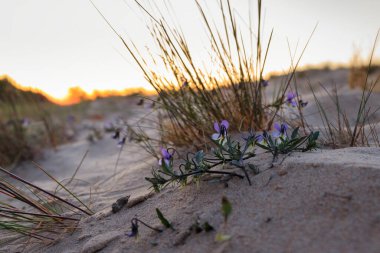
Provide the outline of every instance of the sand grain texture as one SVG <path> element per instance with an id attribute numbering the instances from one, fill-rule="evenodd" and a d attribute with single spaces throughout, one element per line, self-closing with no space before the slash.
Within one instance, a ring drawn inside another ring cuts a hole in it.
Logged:
<path id="1" fill-rule="evenodd" d="M 100 220 L 91 219 L 81 224 L 82 230 L 94 235 L 92 239 L 78 240 L 81 232 L 77 231 L 51 247 L 44 249 L 50 252 L 60 252 L 82 248 L 95 238 L 106 242 L 101 252 L 380 252 L 380 202 L 380 148 L 349 148 L 339 150 L 326 150 L 303 154 L 295 153 L 288 157 L 282 165 L 266 171 L 252 178 L 254 186 L 249 186 L 245 180 L 235 179 L 231 180 L 226 188 L 224 184 L 213 181 L 202 182 L 199 186 L 191 185 L 184 188 L 170 188 L 130 208 L 123 208 L 120 212 L 108 216 Z M 129 238 L 123 234 L 129 232 L 131 219 L 135 216 L 153 226 L 161 226 L 155 212 L 157 206 L 173 224 L 176 231 L 168 229 L 161 233 L 154 232 L 141 226 L 138 239 Z M 233 205 L 233 213 L 225 225 L 220 209 L 222 195 L 226 196 Z M 217 231 L 196 233 L 188 230 L 196 220 L 210 223 Z M 264 157 L 252 159 L 263 171 L 268 165 L 271 158 L 263 154 Z M 220 243 L 213 241 L 218 232 L 231 236 L 230 240 Z M 122 235 L 116 239 L 107 241 L 109 231 L 118 231 Z"/>

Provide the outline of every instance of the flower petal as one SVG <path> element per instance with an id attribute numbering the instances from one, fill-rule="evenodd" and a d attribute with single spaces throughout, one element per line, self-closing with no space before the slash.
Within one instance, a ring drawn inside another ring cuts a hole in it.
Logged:
<path id="1" fill-rule="evenodd" d="M 220 138 L 220 134 L 218 133 L 214 133 L 211 138 L 214 140 L 218 140 Z"/>
<path id="2" fill-rule="evenodd" d="M 265 80 L 262 80 L 260 83 L 261 86 L 263 87 L 267 87 L 269 84 L 269 82 Z"/>
<path id="3" fill-rule="evenodd" d="M 214 128 L 217 133 L 221 132 L 220 131 L 220 127 L 218 122 L 216 120 L 214 123 Z"/>
<path id="4" fill-rule="evenodd" d="M 168 159 L 172 158 L 171 157 L 171 154 L 169 153 L 167 149 L 163 148 L 161 148 L 161 153 L 163 157 L 163 158 Z"/>
<path id="5" fill-rule="evenodd" d="M 229 125 L 229 122 L 226 120 L 222 120 L 221 125 L 225 127 L 225 129 L 228 129 Z"/>
<path id="6" fill-rule="evenodd" d="M 125 143 L 126 141 L 126 137 L 123 137 L 122 140 L 121 139 L 118 143 L 118 147 L 122 147 Z"/>
<path id="7" fill-rule="evenodd" d="M 275 122 L 274 124 L 274 128 L 279 132 L 281 131 L 281 125 L 279 123 Z"/>
<path id="8" fill-rule="evenodd" d="M 295 98 L 296 96 L 297 95 L 293 92 L 288 92 L 287 96 L 287 100 L 289 101 Z"/>
<path id="9" fill-rule="evenodd" d="M 272 137 L 276 139 L 280 137 L 281 135 L 282 134 L 278 131 L 273 131 L 272 133 Z"/>

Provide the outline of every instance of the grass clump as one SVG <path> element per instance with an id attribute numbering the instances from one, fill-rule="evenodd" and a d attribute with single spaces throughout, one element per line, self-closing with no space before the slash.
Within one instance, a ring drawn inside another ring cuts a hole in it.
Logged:
<path id="1" fill-rule="evenodd" d="M 29 245 L 35 243 L 50 243 L 57 239 L 64 233 L 73 231 L 76 229 L 81 216 L 86 215 L 92 215 L 91 209 L 87 206 L 72 192 L 67 187 L 63 185 L 41 167 L 37 167 L 44 173 L 64 191 L 60 193 L 48 191 L 0 167 L 0 171 L 3 175 L 0 179 L 0 228 L 2 237 L 1 242 L 9 244 L 13 242 L 18 245 L 22 245 L 24 249 Z"/>
<path id="2" fill-rule="evenodd" d="M 377 123 L 372 121 L 373 116 L 379 111 L 380 106 L 372 107 L 370 101 L 372 95 L 380 80 L 380 74 L 371 79 L 370 76 L 376 68 L 373 64 L 373 58 L 379 34 L 378 32 L 375 39 L 374 45 L 371 52 L 367 66 L 361 65 L 360 68 L 360 77 L 356 77 L 357 67 L 352 65 L 350 72 L 349 84 L 351 88 L 357 87 L 361 88 L 360 102 L 358 107 L 356 108 L 356 115 L 353 122 L 350 122 L 349 115 L 340 103 L 340 95 L 336 86 L 330 92 L 323 84 L 319 84 L 333 103 L 334 110 L 336 111 L 336 115 L 333 117 L 329 116 L 328 109 L 321 101 L 318 97 L 315 89 L 309 81 L 309 86 L 318 109 L 323 126 L 322 132 L 324 141 L 324 145 L 336 148 L 363 146 L 380 146 L 377 127 Z M 357 59 L 357 55 L 353 58 Z"/>
<path id="3" fill-rule="evenodd" d="M 17 165 L 20 161 L 32 159 L 39 155 L 44 147 L 50 147 L 55 149 L 58 145 L 73 139 L 75 134 L 74 121 L 80 116 L 87 105 L 85 102 L 76 105 L 63 107 L 49 101 L 44 95 L 30 91 L 19 90 L 15 81 L 8 77 L 0 77 L 0 166 L 8 167 Z"/>
<path id="4" fill-rule="evenodd" d="M 284 130 L 280 136 L 268 137 L 273 124 L 286 107 L 296 107 L 300 113 L 307 102 L 301 100 L 298 92 L 290 92 L 290 87 L 301 58 L 310 39 L 297 59 L 292 58 L 292 64 L 285 82 L 273 92 L 272 100 L 266 97 L 266 92 L 269 82 L 263 76 L 273 32 L 269 36 L 266 43 L 263 43 L 262 24 L 262 0 L 257 0 L 257 25 L 255 30 L 251 22 L 248 27 L 249 41 L 243 35 L 243 31 L 238 24 L 230 0 L 222 0 L 218 2 L 222 26 L 216 27 L 199 1 L 195 1 L 209 39 L 209 54 L 213 69 L 209 70 L 202 64 L 198 64 L 183 32 L 170 24 L 160 10 L 150 11 L 136 0 L 137 4 L 150 21 L 148 27 L 152 39 L 156 44 L 159 53 L 149 55 L 151 61 L 141 53 L 134 43 L 126 40 L 120 35 L 94 4 L 94 6 L 113 31 L 118 36 L 141 70 L 145 78 L 157 92 L 158 97 L 155 103 L 158 116 L 157 129 L 161 135 L 159 140 L 152 139 L 138 125 L 136 130 L 129 126 L 120 126 L 119 129 L 126 129 L 121 137 L 121 130 L 116 131 L 115 137 L 124 144 L 126 139 L 138 141 L 150 153 L 159 159 L 156 151 L 158 146 L 173 146 L 177 147 L 193 145 L 197 151 L 193 153 L 187 153 L 183 163 L 175 170 L 174 157 L 178 153 L 176 149 L 162 149 L 159 167 L 152 170 L 152 177 L 146 178 L 157 192 L 170 183 L 187 184 L 189 178 L 197 180 L 204 174 L 223 174 L 244 178 L 251 184 L 246 168 L 255 168 L 243 162 L 255 156 L 254 147 L 258 144 L 267 151 L 272 153 L 275 161 L 277 155 L 297 151 L 307 151 L 316 148 L 317 133 L 304 131 L 304 136 L 299 136 L 297 127 L 290 138 Z M 227 128 L 232 132 L 239 132 L 243 129 L 249 129 L 248 136 L 244 136 L 244 141 L 237 141 L 227 134 Z M 226 164 L 241 169 L 245 176 L 224 170 L 213 170 L 217 166 Z M 257 135 L 254 131 L 264 131 L 264 135 Z M 159 71 L 161 66 L 165 67 L 165 74 Z M 214 134 L 211 122 L 222 122 L 214 124 Z M 154 13 L 161 13 L 157 18 Z M 206 154 L 212 148 L 213 152 Z"/>
<path id="5" fill-rule="evenodd" d="M 3 166 L 9 165 L 15 162 L 20 160 L 24 160 L 32 158 L 34 154 L 31 147 L 27 142 L 25 133 L 25 129 L 20 121 L 13 121 L 6 123 L 0 121 L 0 165 L 5 165 Z"/>
<path id="6" fill-rule="evenodd" d="M 135 1 L 151 22 L 147 25 L 151 35 L 152 41 L 156 42 L 158 53 L 145 57 L 133 43 L 125 40 L 99 11 L 111 28 L 115 32 L 140 68 L 145 78 L 157 92 L 158 98 L 155 104 L 159 113 L 158 128 L 161 132 L 161 143 L 168 143 L 179 146 L 192 144 L 197 147 L 210 141 L 209 137 L 212 132 L 210 121 L 220 121 L 227 118 L 231 123 L 230 130 L 235 131 L 242 129 L 269 130 L 286 101 L 286 95 L 301 57 L 297 60 L 289 71 L 289 76 L 285 84 L 276 92 L 271 100 L 266 97 L 266 88 L 269 84 L 264 77 L 264 71 L 268 56 L 273 30 L 264 44 L 262 28 L 262 0 L 257 0 L 257 25 L 255 29 L 251 22 L 247 30 L 241 29 L 230 1 L 222 0 L 219 3 L 221 26 L 213 25 L 214 20 L 210 19 L 208 15 L 200 1 L 195 1 L 209 39 L 209 52 L 212 69 L 208 70 L 203 64 L 196 61 L 195 56 L 182 31 L 169 24 L 165 15 L 157 17 L 137 1 Z M 248 38 L 243 36 L 244 32 L 248 32 Z M 165 66 L 164 73 L 158 70 Z M 148 62 L 150 56 L 152 60 Z"/>

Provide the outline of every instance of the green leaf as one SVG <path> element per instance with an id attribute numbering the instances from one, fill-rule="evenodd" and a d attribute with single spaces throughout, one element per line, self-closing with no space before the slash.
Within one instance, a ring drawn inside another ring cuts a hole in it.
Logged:
<path id="1" fill-rule="evenodd" d="M 259 168 L 253 164 L 249 163 L 248 162 L 248 167 L 252 170 L 255 175 L 259 174 L 260 172 Z"/>
<path id="2" fill-rule="evenodd" d="M 199 150 L 201 151 L 196 152 L 195 156 L 195 160 L 198 165 L 201 165 L 203 162 L 204 158 L 204 154 L 203 150 Z"/>
<path id="3" fill-rule="evenodd" d="M 299 127 L 298 127 L 294 129 L 291 135 L 291 139 L 295 139 L 298 135 L 299 129 Z"/>
<path id="4" fill-rule="evenodd" d="M 224 220 L 226 223 L 229 216 L 232 212 L 232 206 L 228 199 L 224 196 L 222 198 L 222 208 L 221 210 L 224 217 Z"/>
<path id="5" fill-rule="evenodd" d="M 268 143 L 271 148 L 275 147 L 274 141 L 273 140 L 271 136 L 269 134 L 268 139 Z"/>
<path id="6" fill-rule="evenodd" d="M 161 211 L 157 208 L 156 209 L 157 215 L 163 225 L 167 228 L 172 228 L 172 226 L 170 222 L 165 218 Z"/>
<path id="7" fill-rule="evenodd" d="M 223 242 L 228 240 L 231 239 L 231 236 L 229 235 L 218 233 L 215 238 L 215 241 L 218 242 Z"/>
<path id="8" fill-rule="evenodd" d="M 261 143 L 256 143 L 257 146 L 265 150 L 266 150 L 270 151 L 271 149 L 271 148 L 265 145 L 259 144 Z"/>
<path id="9" fill-rule="evenodd" d="M 171 164 L 167 165 L 163 160 L 162 162 L 162 166 L 161 166 L 164 172 L 168 174 L 169 175 L 173 174 L 172 167 L 171 169 Z"/>

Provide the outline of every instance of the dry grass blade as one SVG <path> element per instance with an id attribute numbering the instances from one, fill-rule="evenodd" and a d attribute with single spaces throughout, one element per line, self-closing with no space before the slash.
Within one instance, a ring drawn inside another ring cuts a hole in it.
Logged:
<path id="1" fill-rule="evenodd" d="M 1 199 L 5 200 L 0 202 L 0 227 L 2 234 L 6 238 L 14 238 L 21 244 L 27 239 L 25 246 L 33 242 L 32 238 L 38 242 L 50 242 L 54 240 L 63 233 L 75 230 L 81 215 L 91 215 L 92 211 L 77 197 L 57 180 L 43 169 L 39 166 L 40 170 L 50 177 L 50 179 L 65 190 L 69 198 L 78 201 L 78 205 L 44 189 L 0 167 L 0 171 L 10 178 L 8 181 L 4 176 L 0 180 L 0 191 Z M 3 244 L 9 241 L 4 239 Z M 84 206 L 87 210 L 81 207 Z"/>
<path id="2" fill-rule="evenodd" d="M 375 124 L 370 121 L 372 117 L 380 108 L 380 107 L 374 108 L 374 109 L 370 107 L 369 102 L 375 86 L 380 78 L 380 75 L 374 82 L 369 82 L 369 75 L 371 68 L 376 45 L 380 31 L 378 31 L 370 56 L 365 78 L 360 86 L 362 88 L 360 100 L 357 110 L 356 117 L 354 123 L 350 122 L 347 114 L 342 107 L 340 103 L 340 98 L 336 86 L 333 89 L 334 95 L 323 85 L 321 83 L 320 85 L 334 105 L 337 114 L 335 118 L 328 117 L 327 108 L 324 107 L 320 101 L 311 83 L 308 83 L 318 109 L 322 123 L 324 127 L 324 135 L 327 140 L 327 144 L 331 145 L 335 148 L 339 147 L 370 146 L 372 142 L 377 146 L 379 139 Z"/>

